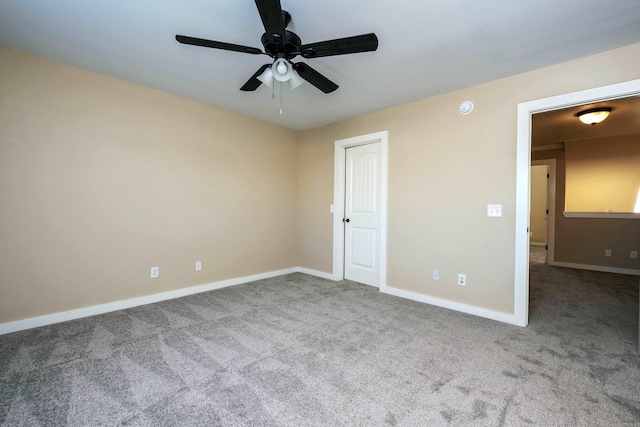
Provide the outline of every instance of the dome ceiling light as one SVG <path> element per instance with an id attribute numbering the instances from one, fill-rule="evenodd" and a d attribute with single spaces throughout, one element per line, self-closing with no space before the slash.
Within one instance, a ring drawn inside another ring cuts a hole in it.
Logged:
<path id="1" fill-rule="evenodd" d="M 609 115 L 612 110 L 611 108 L 598 108 L 594 109 L 587 110 L 577 113 L 577 117 L 578 117 L 580 121 L 586 124 L 595 125 L 605 120 Z"/>

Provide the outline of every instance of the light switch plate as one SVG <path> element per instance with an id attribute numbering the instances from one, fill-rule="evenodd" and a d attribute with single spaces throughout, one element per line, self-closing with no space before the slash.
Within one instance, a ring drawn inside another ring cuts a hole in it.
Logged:
<path id="1" fill-rule="evenodd" d="M 487 216 L 490 217 L 502 217 L 502 205 L 487 205 Z"/>

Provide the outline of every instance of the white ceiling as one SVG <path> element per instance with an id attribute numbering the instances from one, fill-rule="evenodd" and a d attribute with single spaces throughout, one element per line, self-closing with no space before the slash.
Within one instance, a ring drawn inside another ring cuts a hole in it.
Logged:
<path id="1" fill-rule="evenodd" d="M 405 0 L 397 1 L 363 0 L 281 0 L 283 8 L 291 13 L 292 21 L 288 29 L 298 34 L 305 43 L 375 32 L 379 40 L 379 49 L 375 52 L 302 60 L 340 85 L 336 92 L 324 94 L 307 83 L 292 91 L 283 89 L 283 114 L 279 114 L 279 89 L 274 100 L 270 89 L 262 85 L 253 93 L 238 90 L 258 68 L 269 61 L 268 57 L 178 44 L 173 36 L 179 34 L 262 48 L 260 38 L 264 30 L 254 2 L 250 0 L 55 0 L 0 0 L 0 44 L 47 57 L 247 115 L 294 129 L 303 130 L 511 75 L 634 43 L 640 42 L 640 0 L 439 0 Z"/>

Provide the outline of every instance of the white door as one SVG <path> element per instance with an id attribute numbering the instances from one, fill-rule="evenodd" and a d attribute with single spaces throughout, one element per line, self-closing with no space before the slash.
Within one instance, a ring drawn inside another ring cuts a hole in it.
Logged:
<path id="1" fill-rule="evenodd" d="M 379 263 L 381 207 L 380 193 L 381 177 L 381 143 L 374 143 L 347 148 L 346 150 L 344 231 L 345 241 L 344 278 L 376 287 L 380 287 L 380 268 Z"/>
<path id="2" fill-rule="evenodd" d="M 548 206 L 548 192 L 549 166 L 545 164 L 541 165 L 532 165 L 530 182 L 531 187 L 530 196 L 530 245 L 546 246 L 547 242 Z"/>

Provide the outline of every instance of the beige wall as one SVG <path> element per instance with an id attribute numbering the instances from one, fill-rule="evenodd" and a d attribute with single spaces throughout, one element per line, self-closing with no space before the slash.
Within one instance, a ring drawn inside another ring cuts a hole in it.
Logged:
<path id="1" fill-rule="evenodd" d="M 81 69 L 0 47 L 0 323 L 202 284 L 297 266 L 298 174 L 298 132 Z M 160 277 L 151 281 L 149 271 L 152 266 L 160 266 Z M 193 263 L 203 261 L 203 270 L 196 274 Z"/>
<path id="2" fill-rule="evenodd" d="M 108 77 L 0 47 L 0 275 L 0 323 L 231 278 L 296 266 L 332 272 L 332 253 L 333 148 L 334 140 L 389 129 L 388 284 L 397 288 L 506 313 L 513 312 L 516 128 L 516 104 L 520 102 L 640 78 L 640 44 L 464 89 L 300 133 Z M 486 204 L 503 204 L 504 218 L 486 218 Z M 461 116 L 456 109 L 467 98 L 477 105 L 471 116 Z M 456 273 L 467 274 L 467 287 L 455 286 Z M 160 279 L 149 280 L 149 267 L 160 266 Z M 441 281 L 431 281 L 431 269 L 441 270 Z M 202 273 L 192 271 L 195 260 L 203 261 Z"/>
<path id="3" fill-rule="evenodd" d="M 564 217 L 563 212 L 565 201 L 565 152 L 561 150 L 533 152 L 532 160 L 556 159 L 556 195 L 554 257 L 555 262 L 614 268 L 640 270 L 640 259 L 630 259 L 630 250 L 640 251 L 640 227 L 637 220 L 631 219 L 603 219 L 571 218 Z M 612 249 L 612 257 L 605 257 L 605 249 Z"/>
<path id="4" fill-rule="evenodd" d="M 328 209 L 333 196 L 333 145 L 335 140 L 389 129 L 388 280 L 388 285 L 417 293 L 506 313 L 513 313 L 514 273 L 516 145 L 516 116 L 518 103 L 629 80 L 640 78 L 640 44 L 449 93 L 301 133 L 300 154 L 300 261 L 302 266 L 331 273 L 332 219 Z M 503 219 L 486 218 L 486 204 L 503 204 Z M 458 114 L 458 107 L 464 99 L 475 102 L 475 109 L 468 117 Z M 467 287 L 461 287 L 454 283 L 458 272 L 467 274 Z M 435 283 L 431 278 L 432 269 L 440 269 L 442 279 Z"/>
<path id="5" fill-rule="evenodd" d="M 633 212 L 640 189 L 640 135 L 625 135 L 612 137 L 565 141 L 566 169 L 566 212 Z"/>

